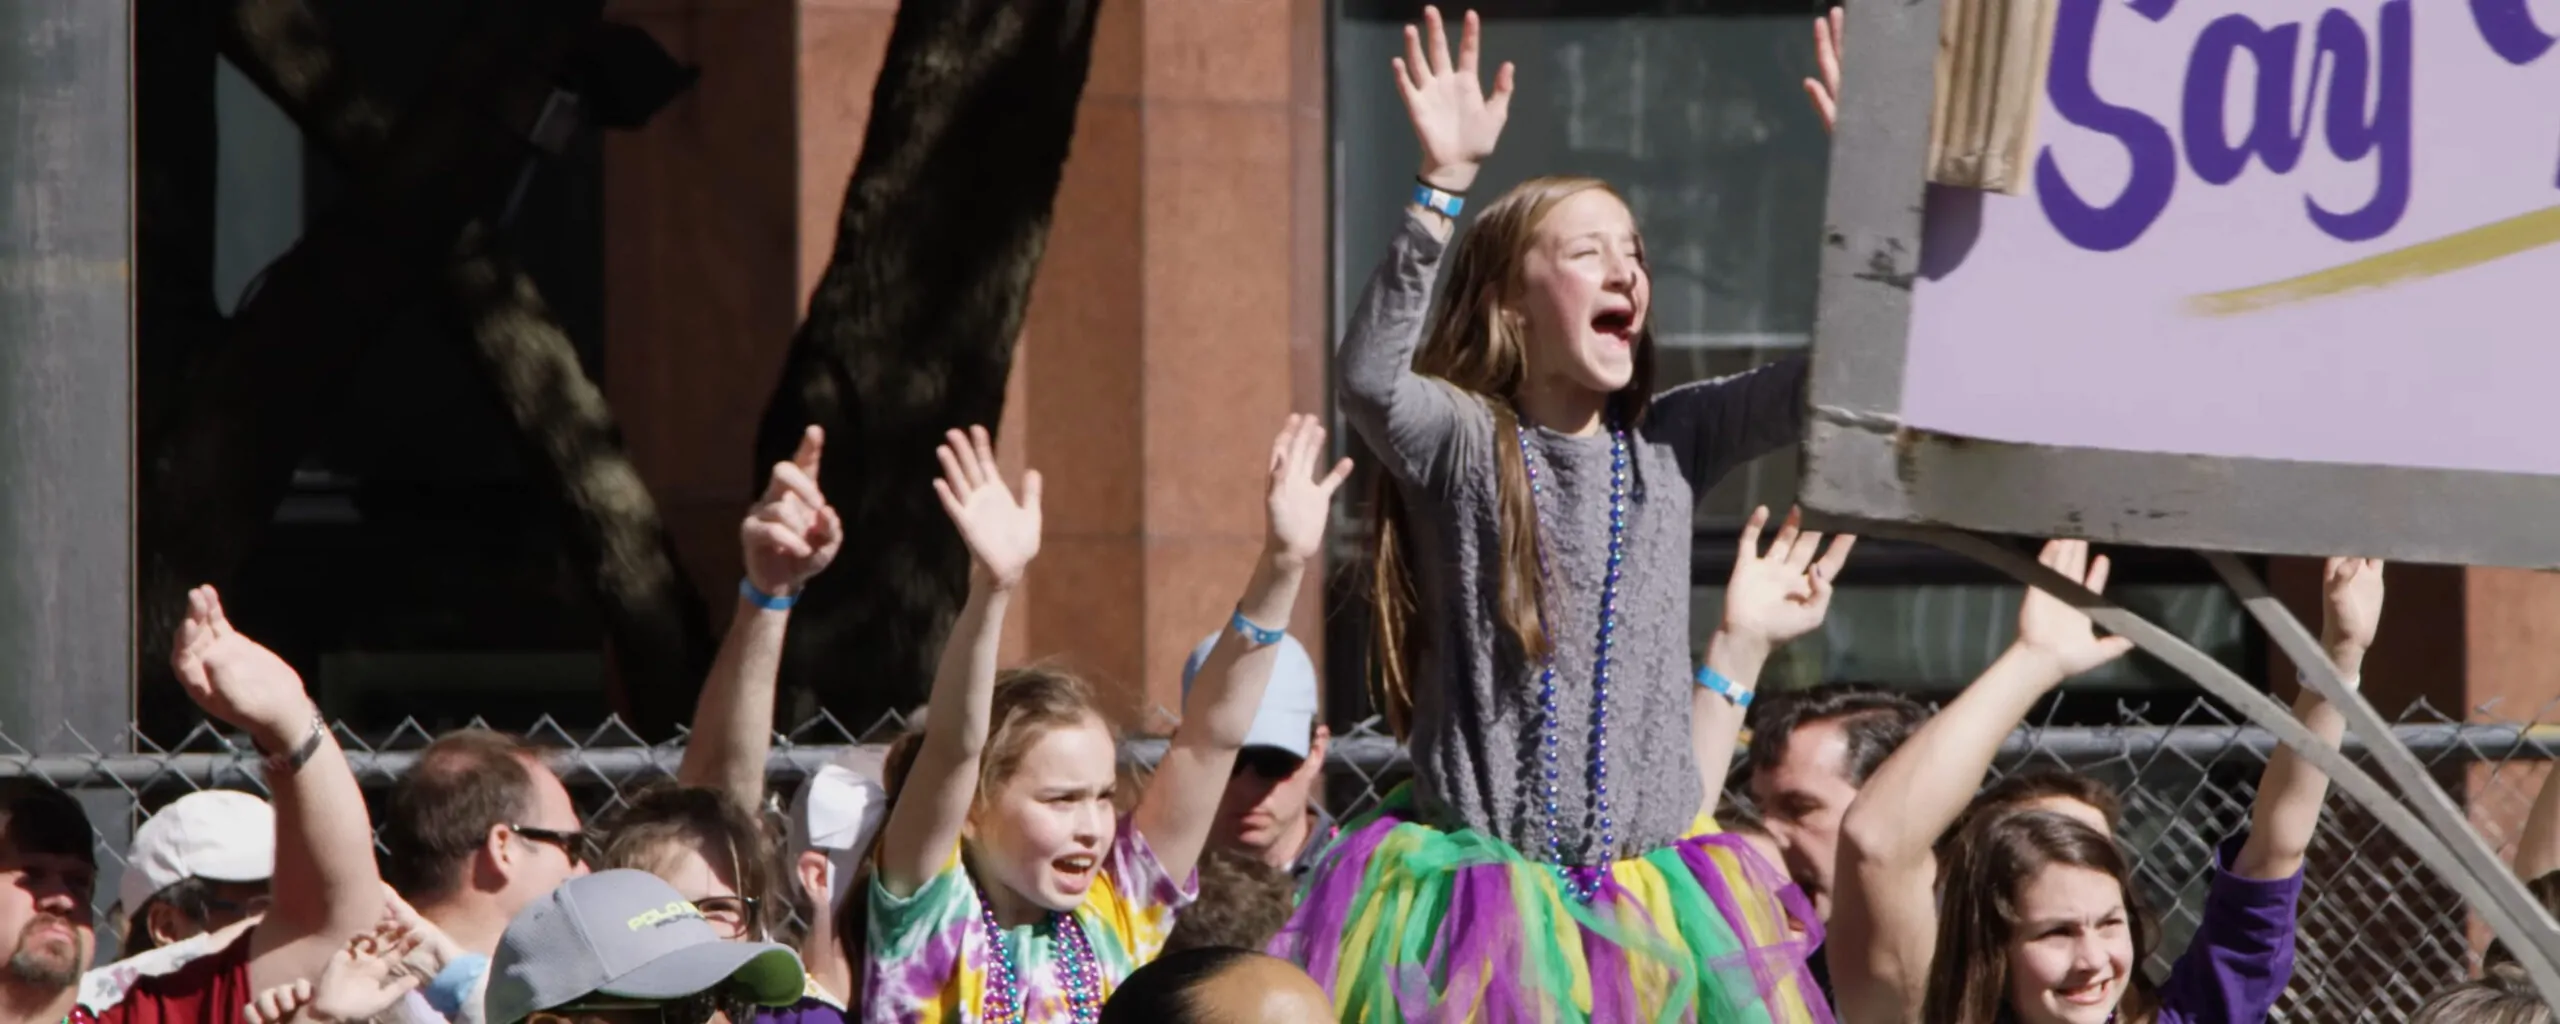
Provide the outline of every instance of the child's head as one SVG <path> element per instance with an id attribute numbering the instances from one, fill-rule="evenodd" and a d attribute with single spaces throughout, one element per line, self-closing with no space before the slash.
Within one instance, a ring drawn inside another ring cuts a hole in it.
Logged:
<path id="1" fill-rule="evenodd" d="M 694 905 L 724 939 L 760 941 L 769 934 L 780 909 L 775 897 L 770 846 L 759 821 L 716 789 L 661 784 L 640 793 L 610 822 L 599 868 L 641 870 L 665 880 Z"/>
<path id="2" fill-rule="evenodd" d="M 2553 1024 L 2555 1017 L 2552 1007 L 2545 1003 L 2526 972 L 2512 961 L 2485 965 L 2481 979 L 2464 983 L 2438 993 L 2409 1018 L 2410 1024 Z"/>
<path id="3" fill-rule="evenodd" d="M 2076 820 L 2110 839 L 2116 834 L 2122 811 L 2121 802 L 2115 791 L 2099 780 L 2070 770 L 2043 768 L 2010 773 L 1979 793 L 1939 842 L 1942 867 L 1947 849 L 1973 822 L 2017 810 L 2049 811 Z"/>
<path id="4" fill-rule="evenodd" d="M 1566 392 L 1607 396 L 1609 417 L 1620 426 L 1639 426 L 1650 402 L 1654 352 L 1649 320 L 1650 286 L 1641 240 L 1628 206 L 1606 183 L 1594 178 L 1558 176 L 1526 180 L 1483 209 L 1457 246 L 1448 287 L 1441 296 L 1413 366 L 1417 373 L 1436 377 L 1485 400 L 1492 411 L 1496 438 L 1509 438 L 1525 396 Z M 1395 654 L 1375 659 L 1381 711 L 1399 737 L 1407 733 L 1410 702 L 1406 681 L 1420 648 L 1406 636 L 1405 623 L 1419 612 L 1393 485 L 1382 478 L 1374 512 L 1373 650 Z M 1541 624 L 1536 513 L 1524 457 L 1515 444 L 1497 443 L 1493 448 L 1502 575 L 1499 591 L 1500 619 L 1532 659 L 1549 650 Z"/>
<path id="5" fill-rule="evenodd" d="M 1269 866 L 1255 856 L 1235 850 L 1211 847 L 1203 853 L 1197 865 L 1197 900 L 1181 912 L 1164 946 L 1164 953 L 1211 947 L 1263 948 L 1287 922 L 1295 906 L 1295 881 L 1289 873 Z"/>
<path id="6" fill-rule="evenodd" d="M 1649 325 L 1650 284 L 1641 238 L 1627 203 L 1605 183 L 1595 178 L 1559 176 L 1527 180 L 1487 206 L 1456 246 L 1449 283 L 1416 360 L 1415 369 L 1501 403 L 1516 402 L 1527 389 L 1568 388 L 1620 395 L 1632 406 L 1618 411 L 1631 419 L 1650 394 L 1652 343 Z"/>
<path id="7" fill-rule="evenodd" d="M 1744 801 L 1728 798 L 1716 816 L 1724 831 L 1741 839 L 1774 870 L 1783 871 L 1785 863 L 1783 850 L 1756 807 Z"/>
<path id="8" fill-rule="evenodd" d="M 1922 1019 L 1930 1024 L 1987 1024 L 2006 1019 L 2025 1024 L 2097 1024 L 2116 1019 L 2142 1024 L 2152 1019 L 2154 1000 L 2138 969 L 2151 941 L 2148 924 L 2133 901 L 2126 860 L 2111 839 L 2073 817 L 2045 810 L 2019 809 L 1974 820 L 1958 837 L 1944 871 L 1945 894 Z"/>
<path id="9" fill-rule="evenodd" d="M 1115 732 L 1099 710 L 1091 686 L 1073 675 L 1045 667 L 1004 672 L 994 687 L 989 721 L 993 724 L 981 757 L 976 799 L 963 834 L 982 881 L 1002 885 L 1021 898 L 1051 911 L 1069 910 L 1081 903 L 1113 839 L 1118 759 Z"/>

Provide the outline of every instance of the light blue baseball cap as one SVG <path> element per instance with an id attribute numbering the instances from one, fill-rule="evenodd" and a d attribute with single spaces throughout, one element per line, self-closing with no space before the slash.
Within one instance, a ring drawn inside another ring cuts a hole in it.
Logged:
<path id="1" fill-rule="evenodd" d="M 1310 754 L 1312 729 L 1319 711 L 1318 678 L 1310 655 L 1294 636 L 1284 636 L 1278 645 L 1278 660 L 1243 746 L 1280 748 L 1302 759 Z M 1224 632 L 1212 634 L 1194 649 L 1183 668 L 1182 685 L 1186 698 L 1196 675 Z"/>

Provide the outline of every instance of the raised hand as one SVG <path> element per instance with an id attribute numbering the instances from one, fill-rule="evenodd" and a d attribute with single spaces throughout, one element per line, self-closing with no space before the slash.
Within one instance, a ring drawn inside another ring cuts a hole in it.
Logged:
<path id="1" fill-rule="evenodd" d="M 971 552 L 978 572 L 999 589 L 1009 589 L 1017 584 L 1041 545 L 1041 479 L 1037 471 L 1025 472 L 1019 501 L 1001 476 L 987 431 L 975 425 L 965 434 L 958 430 L 948 431 L 946 443 L 936 450 L 945 475 L 933 483 L 937 494 Z"/>
<path id="2" fill-rule="evenodd" d="M 404 928 L 387 923 L 372 932 L 357 936 L 332 956 L 311 984 L 309 1000 L 302 1008 L 301 1024 L 339 1024 L 370 1020 L 389 1008 L 425 979 L 404 964 L 420 940 Z"/>
<path id="3" fill-rule="evenodd" d="M 2341 672 L 2355 676 L 2376 635 L 2385 595 L 2383 576 L 2384 564 L 2380 559 L 2332 557 L 2325 562 L 2322 643 Z"/>
<path id="4" fill-rule="evenodd" d="M 1327 472 L 1322 463 L 1327 432 L 1316 416 L 1292 414 L 1273 443 L 1267 504 L 1270 552 L 1301 566 L 1320 549 L 1334 494 L 1353 467 L 1350 458 L 1338 459 Z"/>
<path id="5" fill-rule="evenodd" d="M 1803 84 L 1827 132 L 1835 128 L 1841 69 L 1841 43 L 1844 24 L 1844 9 L 1836 6 L 1815 20 L 1815 48 L 1819 78 L 1804 78 Z"/>
<path id="6" fill-rule="evenodd" d="M 749 511 L 740 529 L 748 580 L 761 592 L 779 597 L 796 593 L 832 562 L 844 538 L 841 518 L 829 505 L 817 482 L 824 441 L 823 429 L 814 425 L 807 427 L 792 460 L 774 465 L 765 495 Z"/>
<path id="7" fill-rule="evenodd" d="M 1453 63 L 1438 8 L 1425 6 L 1422 30 L 1410 25 L 1405 28 L 1405 55 L 1392 61 L 1397 83 L 1424 154 L 1421 177 L 1436 187 L 1460 193 L 1472 183 L 1483 160 L 1493 152 L 1506 120 L 1513 89 L 1513 66 L 1507 62 L 1499 66 L 1491 95 L 1483 93 L 1479 73 L 1480 23 L 1473 11 L 1466 12 L 1458 57 Z"/>
<path id="8" fill-rule="evenodd" d="M 2130 651 L 2134 643 L 2125 637 L 2098 637 L 2088 614 L 2040 588 L 2030 586 L 2021 605 L 2019 645 L 2049 660 L 2064 677 L 2090 671 Z M 2083 584 L 2089 590 L 2103 594 L 2111 564 L 2105 555 L 2091 557 L 2086 540 L 2051 540 L 2044 547 L 2038 558 L 2043 565 Z"/>
<path id="9" fill-rule="evenodd" d="M 1766 507 L 1757 508 L 1745 525 L 1738 544 L 1736 561 L 1725 595 L 1723 629 L 1739 636 L 1759 640 L 1774 648 L 1820 627 L 1835 591 L 1834 582 L 1857 539 L 1849 534 L 1835 538 L 1827 551 L 1822 551 L 1822 533 L 1801 530 L 1801 511 L 1791 511 L 1764 555 L 1759 548 L 1760 535 L 1770 514 Z"/>
<path id="10" fill-rule="evenodd" d="M 172 668 L 190 697 L 210 715 L 269 743 L 297 739 L 317 713 L 298 674 L 275 653 L 238 632 L 229 624 L 216 589 L 208 585 L 190 590 L 188 614 L 179 627 L 172 656 Z"/>

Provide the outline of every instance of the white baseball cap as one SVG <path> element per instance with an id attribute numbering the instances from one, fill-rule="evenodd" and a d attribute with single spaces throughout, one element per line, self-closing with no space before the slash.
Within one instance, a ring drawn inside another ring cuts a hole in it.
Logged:
<path id="1" fill-rule="evenodd" d="M 826 852 L 830 864 L 829 907 L 841 908 L 856 873 L 887 813 L 890 797 L 883 784 L 886 750 L 867 746 L 850 750 L 812 774 L 793 798 L 787 811 L 787 848 L 795 859 L 801 851 L 816 850 Z"/>
<path id="2" fill-rule="evenodd" d="M 1311 751 L 1313 725 L 1319 712 L 1317 674 L 1309 654 L 1294 636 L 1284 636 L 1278 646 L 1278 659 L 1243 745 L 1279 748 L 1304 759 Z M 1183 669 L 1182 686 L 1186 697 L 1197 674 L 1224 631 L 1212 634 L 1192 652 Z"/>
<path id="3" fill-rule="evenodd" d="M 269 881 L 274 869 L 276 819 L 271 805 L 251 794 L 229 790 L 206 790 L 185 795 L 160 809 L 136 830 L 118 890 L 120 912 L 130 914 L 161 891 L 191 877 L 216 882 L 245 883 Z"/>

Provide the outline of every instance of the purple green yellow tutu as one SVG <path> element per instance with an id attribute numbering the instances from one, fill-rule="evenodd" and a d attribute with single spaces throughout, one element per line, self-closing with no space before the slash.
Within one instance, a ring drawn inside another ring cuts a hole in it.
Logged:
<path id="1" fill-rule="evenodd" d="M 1808 901 L 1786 877 L 1743 843 L 1702 817 L 1691 835 L 1671 846 L 1607 866 L 1589 904 L 1564 893 L 1560 872 L 1475 829 L 1445 831 L 1417 822 L 1409 787 L 1398 787 L 1377 811 L 1347 826 L 1306 882 L 1296 911 L 1269 951 L 1302 966 L 1329 992 L 1345 1022 L 1540 1022 L 1830 1022 L 1829 1011 L 1804 965 L 1823 934 Z"/>

